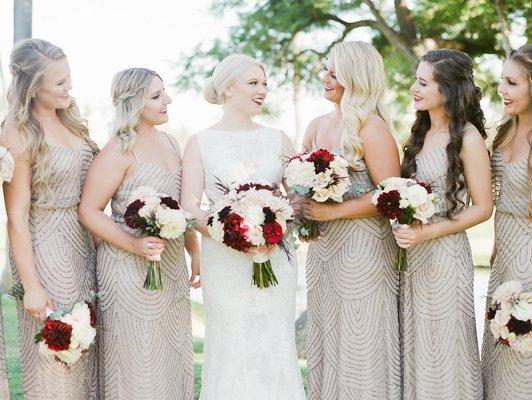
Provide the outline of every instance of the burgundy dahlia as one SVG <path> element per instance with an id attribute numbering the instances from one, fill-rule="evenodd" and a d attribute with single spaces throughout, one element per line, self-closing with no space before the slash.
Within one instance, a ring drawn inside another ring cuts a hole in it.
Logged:
<path id="1" fill-rule="evenodd" d="M 171 209 L 178 210 L 180 209 L 178 201 L 169 196 L 165 197 L 162 197 L 161 199 L 161 203 L 165 205 L 169 208 Z"/>
<path id="2" fill-rule="evenodd" d="M 140 209 L 145 205 L 144 201 L 138 199 L 129 204 L 124 214 L 124 218 L 127 226 L 133 229 L 137 229 L 140 227 L 138 219 L 140 218 L 138 214 Z"/>
<path id="3" fill-rule="evenodd" d="M 493 308 L 489 308 L 486 315 L 487 320 L 491 320 L 495 317 L 496 313 L 497 310 Z"/>
<path id="4" fill-rule="evenodd" d="M 277 244 L 282 240 L 283 236 L 282 228 L 280 224 L 276 222 L 275 222 L 264 225 L 263 230 L 263 235 L 265 240 L 267 244 Z"/>
<path id="5" fill-rule="evenodd" d="M 381 193 L 378 198 L 376 207 L 381 214 L 385 216 L 389 219 L 398 219 L 403 216 L 403 212 L 400 207 L 401 196 L 398 190 L 392 190 L 390 191 Z"/>
<path id="6" fill-rule="evenodd" d="M 512 315 L 507 325 L 509 331 L 514 333 L 517 335 L 523 335 L 529 333 L 532 329 L 532 325 L 530 320 L 524 321 L 519 320 L 517 319 L 513 316 Z"/>
<path id="7" fill-rule="evenodd" d="M 428 184 L 427 183 L 418 181 L 417 183 L 421 186 L 426 189 L 427 193 L 430 194 L 433 192 L 432 187 Z"/>
<path id="8" fill-rule="evenodd" d="M 95 327 L 97 319 L 95 310 L 93 304 L 89 302 L 86 302 L 90 312 L 90 323 L 91 327 Z"/>
<path id="9" fill-rule="evenodd" d="M 315 151 L 309 156 L 308 160 L 314 163 L 315 168 L 315 172 L 318 173 L 325 172 L 329 166 L 330 162 L 334 160 L 334 155 L 328 151 L 324 149 L 320 149 Z"/>
<path id="10" fill-rule="evenodd" d="M 71 338 L 72 332 L 72 325 L 62 322 L 58 320 L 47 320 L 44 326 L 41 331 L 41 335 L 42 339 L 45 343 L 51 350 L 58 351 L 68 350 L 70 345 Z"/>
<path id="11" fill-rule="evenodd" d="M 244 220 L 239 214 L 231 213 L 226 219 L 224 225 L 224 243 L 230 247 L 236 250 L 245 252 L 252 246 L 246 238 L 248 230 L 248 228 L 243 224 Z"/>

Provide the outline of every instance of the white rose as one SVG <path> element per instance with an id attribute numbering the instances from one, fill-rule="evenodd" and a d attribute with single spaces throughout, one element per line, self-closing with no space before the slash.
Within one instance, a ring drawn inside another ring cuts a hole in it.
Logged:
<path id="1" fill-rule="evenodd" d="M 213 221 L 212 226 L 210 225 L 207 226 L 207 229 L 212 239 L 219 242 L 223 242 L 224 232 L 223 225 L 216 217 Z"/>
<path id="2" fill-rule="evenodd" d="M 428 218 L 432 217 L 435 213 L 436 212 L 436 208 L 432 202 L 428 201 L 428 202 L 420 204 L 415 208 L 415 212 L 413 215 L 413 217 L 419 220 L 424 224 L 428 224 Z"/>
<path id="3" fill-rule="evenodd" d="M 263 207 L 261 206 L 250 206 L 245 214 L 246 218 L 246 221 L 251 225 L 260 225 L 264 223 L 265 216 L 263 211 Z"/>
<path id="4" fill-rule="evenodd" d="M 328 200 L 330 198 L 331 194 L 331 190 L 327 188 L 319 188 L 317 189 L 316 189 L 312 197 L 312 199 L 318 202 L 324 202 Z"/>
<path id="5" fill-rule="evenodd" d="M 248 234 L 247 233 L 247 238 L 251 244 L 255 246 L 264 245 L 266 244 L 261 226 L 257 225 L 249 225 Z"/>
<path id="6" fill-rule="evenodd" d="M 510 300 L 516 298 L 520 294 L 522 290 L 522 284 L 516 281 L 507 281 L 500 285 L 495 291 L 493 295 L 493 300 L 497 302 L 501 302 L 506 300 Z"/>
<path id="7" fill-rule="evenodd" d="M 517 350 L 522 353 L 527 353 L 532 352 L 532 333 L 528 333 L 524 335 L 516 342 L 516 347 L 515 345 L 516 350 Z"/>
<path id="8" fill-rule="evenodd" d="M 73 333 L 77 340 L 81 349 L 84 350 L 88 349 L 95 339 L 96 335 L 96 329 L 89 325 L 78 325 L 73 329 Z"/>
<path id="9" fill-rule="evenodd" d="M 314 186 L 316 176 L 313 164 L 306 162 L 302 162 L 298 160 L 292 160 L 288 165 L 286 169 L 285 174 L 286 183 L 289 187 L 298 186 L 309 187 L 309 188 Z"/>
<path id="10" fill-rule="evenodd" d="M 147 204 L 144 205 L 144 206 L 139 209 L 138 214 L 141 218 L 150 218 L 153 210 L 153 207 Z"/>
<path id="11" fill-rule="evenodd" d="M 82 355 L 82 350 L 78 348 L 76 349 L 71 349 L 63 351 L 57 352 L 55 355 L 56 357 L 67 364 L 71 365 L 75 363 L 79 360 Z"/>
<path id="12" fill-rule="evenodd" d="M 414 186 L 409 186 L 406 192 L 407 194 L 407 198 L 413 207 L 417 207 L 421 204 L 426 203 L 428 199 L 428 193 L 426 189 L 420 185 L 412 185 Z"/>
<path id="13" fill-rule="evenodd" d="M 523 321 L 532 320 L 532 299 L 527 299 L 528 296 L 523 296 L 522 293 L 519 297 L 519 301 L 515 303 L 512 311 L 512 315 L 517 319 Z"/>

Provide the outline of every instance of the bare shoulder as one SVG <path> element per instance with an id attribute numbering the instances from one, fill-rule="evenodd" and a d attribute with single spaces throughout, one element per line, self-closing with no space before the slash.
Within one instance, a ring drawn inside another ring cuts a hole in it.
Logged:
<path id="1" fill-rule="evenodd" d="M 476 127 L 472 123 L 467 123 L 464 130 L 462 146 L 467 148 L 474 147 L 482 147 L 486 148 L 484 139 Z"/>
<path id="2" fill-rule="evenodd" d="M 130 151 L 125 152 L 122 150 L 122 146 L 118 138 L 111 138 L 104 146 L 98 154 L 95 159 L 97 160 L 106 161 L 111 162 L 109 161 L 117 162 L 122 165 L 127 166 L 132 162 L 133 157 Z"/>
<path id="3" fill-rule="evenodd" d="M 373 141 L 388 140 L 393 138 L 390 128 L 381 118 L 375 116 L 367 119 L 365 123 L 362 127 L 359 132 L 359 137 L 364 141 Z"/>

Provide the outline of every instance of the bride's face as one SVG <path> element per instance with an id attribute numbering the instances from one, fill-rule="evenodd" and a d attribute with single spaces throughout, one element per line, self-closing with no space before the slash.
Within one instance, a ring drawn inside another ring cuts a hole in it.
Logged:
<path id="1" fill-rule="evenodd" d="M 238 107 L 238 109 L 250 115 L 260 114 L 267 94 L 267 83 L 265 74 L 262 68 L 257 65 L 250 65 L 243 70 L 241 74 L 236 77 L 231 85 L 227 89 L 225 94 L 226 104 L 232 107 Z"/>

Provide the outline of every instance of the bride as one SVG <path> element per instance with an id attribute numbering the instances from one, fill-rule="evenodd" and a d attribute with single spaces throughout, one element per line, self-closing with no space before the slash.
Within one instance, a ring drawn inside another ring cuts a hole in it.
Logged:
<path id="1" fill-rule="evenodd" d="M 203 373 L 200 400 L 304 400 L 305 396 L 298 364 L 295 342 L 295 296 L 297 276 L 296 254 L 289 256 L 277 249 L 270 254 L 271 263 L 280 284 L 262 290 L 252 285 L 252 260 L 250 256 L 233 250 L 211 239 L 206 231 L 206 214 L 200 207 L 204 191 L 211 205 L 222 195 L 218 183 L 225 184 L 264 181 L 281 185 L 283 173 L 283 160 L 295 153 L 290 141 L 283 132 L 254 123 L 251 118 L 260 112 L 267 94 L 267 87 L 264 65 L 246 55 L 231 55 L 222 60 L 205 84 L 204 97 L 212 104 L 223 104 L 223 118 L 213 126 L 194 135 L 187 144 L 183 159 L 183 185 L 181 199 L 182 206 L 197 217 L 197 230 L 203 234 L 201 272 L 206 321 Z"/>

